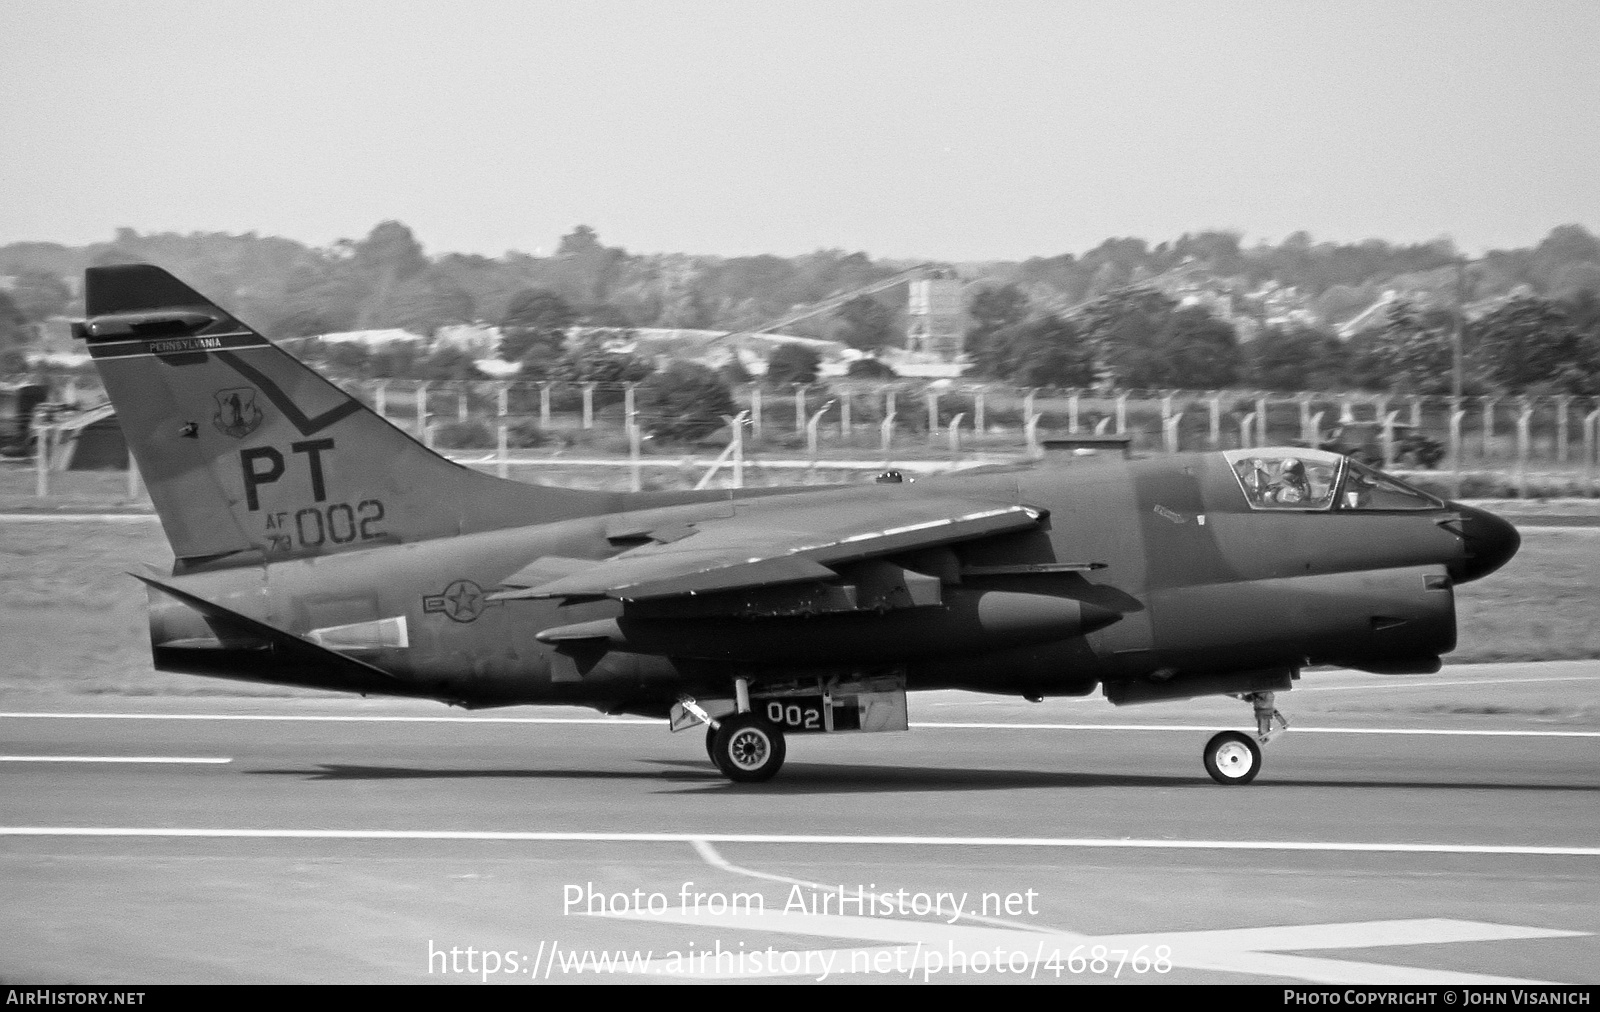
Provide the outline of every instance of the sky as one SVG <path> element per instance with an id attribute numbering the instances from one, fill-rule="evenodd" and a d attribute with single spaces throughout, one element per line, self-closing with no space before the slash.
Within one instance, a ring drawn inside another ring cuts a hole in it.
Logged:
<path id="1" fill-rule="evenodd" d="M 1305 230 L 1318 240 L 1420 242 L 1450 236 L 1465 252 L 1533 245 L 1554 226 L 1575 222 L 1600 231 L 1600 4 L 1589 0 L 1045 2 L 1039 0 L 726 2 L 719 0 L 454 0 L 447 2 L 0 0 L 0 241 L 106 242 L 115 230 L 257 232 L 323 245 L 392 218 L 408 223 L 430 253 L 552 252 L 560 236 L 581 222 L 630 252 L 787 256 L 829 247 L 880 257 L 968 261 L 1079 253 L 1114 235 L 1164 241 L 1198 229 L 1235 229 L 1251 243 Z"/>

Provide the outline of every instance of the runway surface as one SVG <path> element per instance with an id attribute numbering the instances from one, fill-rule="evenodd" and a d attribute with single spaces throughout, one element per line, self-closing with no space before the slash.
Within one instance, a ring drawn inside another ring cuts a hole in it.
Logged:
<path id="1" fill-rule="evenodd" d="M 10 697 L 0 718 L 0 980 L 8 982 L 613 982 L 758 979 L 905 982 L 1592 983 L 1600 960 L 1600 662 L 1458 667 L 1415 679 L 1315 672 L 1279 701 L 1295 727 L 1268 745 L 1264 773 L 1250 787 L 1219 787 L 1203 774 L 1199 751 L 1212 730 L 1242 726 L 1249 709 L 1226 698 L 1116 710 L 1099 698 L 1029 703 L 950 693 L 913 695 L 911 733 L 790 739 L 789 763 L 773 783 L 731 786 L 710 768 L 699 732 L 669 735 L 661 724 L 534 707 L 467 715 L 423 703 L 335 699 Z"/>

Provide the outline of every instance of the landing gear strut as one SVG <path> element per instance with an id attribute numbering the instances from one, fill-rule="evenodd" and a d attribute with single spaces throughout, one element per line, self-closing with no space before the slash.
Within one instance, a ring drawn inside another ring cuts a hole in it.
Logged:
<path id="1" fill-rule="evenodd" d="M 709 758 L 728 779 L 744 783 L 762 782 L 775 776 L 783 764 L 786 754 L 785 736 L 781 729 L 752 711 L 746 678 L 735 680 L 737 713 L 716 720 L 687 696 L 679 699 L 685 709 L 707 726 L 706 747 Z"/>
<path id="2" fill-rule="evenodd" d="M 1262 763 L 1261 746 L 1266 745 L 1275 734 L 1272 725 L 1277 724 L 1279 730 L 1288 730 L 1288 722 L 1275 707 L 1273 691 L 1260 691 L 1238 697 L 1252 704 L 1256 721 L 1257 732 L 1254 739 L 1239 732 L 1225 731 L 1213 736 L 1204 747 L 1203 758 L 1206 771 L 1216 782 L 1227 785 L 1241 785 L 1250 783 L 1260 770 Z"/>

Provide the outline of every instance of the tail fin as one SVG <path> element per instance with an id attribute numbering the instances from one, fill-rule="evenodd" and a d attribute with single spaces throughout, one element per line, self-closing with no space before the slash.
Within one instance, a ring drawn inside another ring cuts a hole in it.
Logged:
<path id="1" fill-rule="evenodd" d="M 78 329 L 93 357 L 182 570 L 205 565 L 248 565 L 575 517 L 614 509 L 611 495 L 529 485 L 487 476 L 440 457 L 165 271 L 147 264 L 89 268 L 86 280 L 87 319 Z"/>

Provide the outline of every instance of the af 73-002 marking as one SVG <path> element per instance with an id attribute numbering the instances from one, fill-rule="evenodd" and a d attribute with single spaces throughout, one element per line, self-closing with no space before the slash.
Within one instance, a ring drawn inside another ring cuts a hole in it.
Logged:
<path id="1" fill-rule="evenodd" d="M 1116 705 L 1230 693 L 1254 705 L 1258 734 L 1219 733 L 1203 752 L 1208 772 L 1221 783 L 1249 783 L 1278 716 L 1274 700 L 1312 663 L 1398 674 L 1432 672 L 1455 643 L 1453 586 L 1499 569 L 1520 545 L 1515 528 L 1482 510 L 1440 501 L 1346 458 L 1310 449 L 1268 448 L 860 486 L 628 493 L 580 491 L 498 480 L 439 457 L 161 269 L 133 265 L 90 269 L 82 336 L 89 344 L 176 556 L 172 574 L 147 577 L 154 665 L 166 670 L 347 691 L 433 698 L 468 708 L 560 702 L 670 719 L 675 730 L 707 723 L 711 758 L 731 780 L 762 781 L 778 772 L 788 734 L 906 729 L 908 690 L 956 688 L 1031 697 L 1103 694 Z"/>

